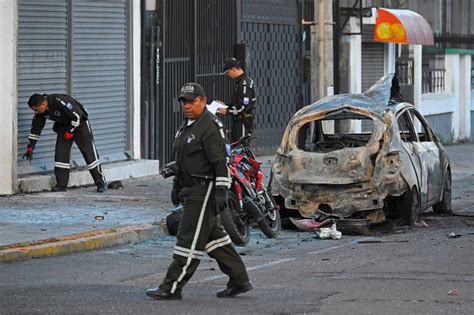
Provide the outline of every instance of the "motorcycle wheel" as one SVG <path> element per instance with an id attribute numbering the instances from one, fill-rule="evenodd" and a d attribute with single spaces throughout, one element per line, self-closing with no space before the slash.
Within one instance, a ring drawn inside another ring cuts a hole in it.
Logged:
<path id="1" fill-rule="evenodd" d="M 227 197 L 227 201 L 228 207 L 220 213 L 221 222 L 224 227 L 226 231 L 229 235 L 233 243 L 238 246 L 244 246 L 249 243 L 250 235 L 250 229 L 248 224 L 239 214 L 239 204 L 236 195 L 232 192 L 228 190 Z"/>
<path id="2" fill-rule="evenodd" d="M 266 212 L 264 215 L 263 219 L 257 222 L 259 227 L 265 235 L 269 238 L 276 238 L 279 234 L 281 230 L 281 224 L 280 213 L 275 200 L 273 196 L 272 196 L 267 192 L 266 188 L 263 188 L 264 192 L 265 203 L 267 207 Z"/>

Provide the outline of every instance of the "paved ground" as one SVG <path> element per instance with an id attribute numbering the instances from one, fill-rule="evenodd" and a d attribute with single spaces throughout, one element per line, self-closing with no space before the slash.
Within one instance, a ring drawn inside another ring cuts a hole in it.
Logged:
<path id="1" fill-rule="evenodd" d="M 62 193 L 47 192 L 0 197 L 0 246 L 24 242 L 29 242 L 108 228 L 114 228 L 162 221 L 173 207 L 170 200 L 171 179 L 164 179 L 159 175 L 123 181 L 124 189 L 110 190 L 103 194 L 96 193 L 94 187 L 74 188 Z M 452 164 L 453 178 L 453 210 L 459 214 L 466 213 L 474 213 L 474 162 L 472 158 L 474 154 L 474 144 L 446 146 Z M 267 182 L 273 156 L 259 156 Z"/>
<path id="2" fill-rule="evenodd" d="M 65 192 L 47 192 L 6 196 L 0 196 L 0 246 L 16 243 L 47 239 L 55 237 L 88 231 L 148 223 L 159 222 L 164 219 L 173 207 L 170 198 L 172 181 L 158 175 L 122 181 L 125 189 L 109 190 L 102 194 L 95 192 L 95 187 L 72 188 Z M 262 163 L 266 174 L 268 174 L 273 156 L 258 157 Z"/>

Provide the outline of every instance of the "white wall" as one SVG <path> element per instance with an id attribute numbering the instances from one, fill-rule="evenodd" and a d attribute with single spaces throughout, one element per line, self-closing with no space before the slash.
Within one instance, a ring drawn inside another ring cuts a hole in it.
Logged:
<path id="1" fill-rule="evenodd" d="M 471 55 L 447 54 L 445 58 L 446 79 L 446 88 L 444 93 L 440 93 L 420 94 L 418 109 L 425 116 L 450 113 L 450 123 L 452 127 L 453 138 L 454 142 L 471 137 L 471 110 L 474 110 L 473 104 L 474 98 L 471 88 Z"/>
<path id="2" fill-rule="evenodd" d="M 426 94 L 421 94 L 421 102 L 419 108 L 420 113 L 425 116 L 432 115 L 447 113 L 451 113 L 452 114 L 455 109 L 456 99 L 453 95 L 446 93 L 430 93 Z"/>
<path id="3" fill-rule="evenodd" d="M 0 139 L 0 195 L 12 194 L 16 185 L 16 155 L 17 145 L 16 141 L 17 137 L 17 119 L 16 54 L 17 14 L 17 1 L 7 0 L 0 0 L 0 58 L 2 65 L 0 80 L 0 95 L 2 95 L 2 113 L 0 116 L 0 125 L 2 129 Z"/>
<path id="4" fill-rule="evenodd" d="M 136 159 L 141 158 L 141 152 L 140 148 L 141 140 L 141 117 L 140 119 L 141 111 L 141 71 L 140 67 L 141 61 L 141 15 L 140 0 L 133 0 L 132 16 L 133 38 L 133 106 L 132 104 L 133 112 L 132 120 L 133 126 L 133 154 Z"/>

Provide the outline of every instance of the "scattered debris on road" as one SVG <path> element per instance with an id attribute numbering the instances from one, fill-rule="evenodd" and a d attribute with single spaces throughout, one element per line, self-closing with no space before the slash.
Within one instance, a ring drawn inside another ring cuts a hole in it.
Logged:
<path id="1" fill-rule="evenodd" d="M 320 228 L 315 231 L 318 238 L 323 239 L 332 239 L 337 240 L 341 239 L 342 235 L 342 233 L 341 232 L 337 230 L 336 224 L 335 223 L 330 227 L 332 228 Z"/>
<path id="2" fill-rule="evenodd" d="M 448 235 L 449 238 L 458 238 L 462 236 L 463 235 L 454 232 L 450 232 Z"/>

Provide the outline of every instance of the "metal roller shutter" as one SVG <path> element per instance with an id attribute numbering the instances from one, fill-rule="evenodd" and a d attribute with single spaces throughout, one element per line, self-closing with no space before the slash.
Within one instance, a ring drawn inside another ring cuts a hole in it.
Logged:
<path id="1" fill-rule="evenodd" d="M 53 169 L 54 150 L 56 136 L 52 130 L 52 122 L 47 122 L 36 147 L 32 163 L 21 159 L 28 143 L 28 137 L 30 130 L 33 113 L 27 104 L 28 98 L 35 93 L 67 93 L 67 0 L 45 0 L 41 1 L 29 0 L 19 0 L 18 55 L 18 173 L 22 174 L 49 170 Z M 41 22 L 37 23 L 40 16 Z"/>
<path id="2" fill-rule="evenodd" d="M 34 93 L 63 93 L 72 95 L 79 99 L 88 109 L 96 143 L 102 161 L 126 159 L 127 133 L 127 71 L 128 67 L 127 50 L 127 0 L 104 0 L 100 1 L 80 0 L 71 1 L 65 0 L 19 0 L 18 61 L 18 174 L 26 174 L 53 170 L 56 134 L 52 130 L 52 122 L 48 120 L 36 147 L 32 163 L 21 159 L 27 144 L 33 113 L 27 104 L 28 97 Z M 78 149 L 74 145 L 73 160 L 76 165 L 83 165 L 84 161 Z"/>
<path id="3" fill-rule="evenodd" d="M 384 75 L 384 43 L 378 43 L 373 40 L 374 29 L 374 25 L 364 25 L 364 32 L 362 38 L 362 91 L 364 91 L 370 87 Z"/>
<path id="4" fill-rule="evenodd" d="M 127 132 L 127 26 L 126 0 L 85 0 L 85 1 L 72 1 L 72 58 L 71 62 L 72 86 L 72 93 L 87 109 L 90 115 L 90 121 L 94 134 L 95 142 L 102 160 L 107 161 L 125 159 Z M 81 154 L 76 149 L 73 154 L 74 161 L 80 165 L 84 164 Z"/>
<path id="5" fill-rule="evenodd" d="M 378 43 L 373 40 L 374 29 L 374 25 L 364 25 L 363 31 L 362 42 L 362 92 L 366 90 L 370 87 L 384 75 L 384 43 Z M 371 131 L 372 125 L 370 122 L 366 122 L 362 121 L 362 131 Z"/>

